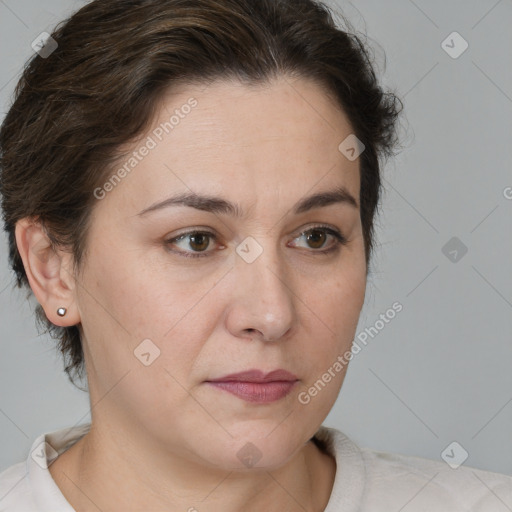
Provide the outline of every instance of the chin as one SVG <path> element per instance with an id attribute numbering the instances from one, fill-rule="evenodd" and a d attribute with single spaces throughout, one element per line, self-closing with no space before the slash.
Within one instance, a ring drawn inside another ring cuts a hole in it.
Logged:
<path id="1" fill-rule="evenodd" d="M 263 421 L 247 421 L 226 429 L 231 435 L 226 433 L 221 439 L 215 440 L 210 438 L 202 454 L 204 458 L 217 467 L 221 466 L 227 470 L 246 471 L 269 470 L 275 470 L 286 464 L 305 444 L 309 439 L 306 432 L 291 431 L 291 425 L 284 422 L 280 425 L 275 422 Z"/>

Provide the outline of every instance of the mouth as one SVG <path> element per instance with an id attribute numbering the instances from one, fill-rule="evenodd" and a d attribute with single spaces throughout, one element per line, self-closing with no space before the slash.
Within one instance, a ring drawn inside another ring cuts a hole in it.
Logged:
<path id="1" fill-rule="evenodd" d="M 217 389 L 228 392 L 235 396 L 248 402 L 264 404 L 274 402 L 283 398 L 291 392 L 298 382 L 297 376 L 285 370 L 280 369 L 271 372 L 265 375 L 261 370 L 251 370 L 235 374 L 226 375 L 217 379 L 207 380 L 206 383 Z"/>

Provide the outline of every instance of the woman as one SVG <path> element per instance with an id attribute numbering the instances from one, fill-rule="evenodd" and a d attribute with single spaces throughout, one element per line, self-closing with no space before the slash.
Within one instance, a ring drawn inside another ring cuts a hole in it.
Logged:
<path id="1" fill-rule="evenodd" d="M 0 475 L 0 510 L 103 511 L 278 511 L 498 510 L 496 496 L 512 505 L 512 478 L 461 466 L 455 471 L 443 463 L 361 449 L 340 431 L 321 426 L 341 390 L 363 301 L 373 243 L 373 222 L 380 195 L 380 159 L 393 153 L 400 100 L 381 89 L 360 39 L 336 28 L 325 6 L 308 0 L 108 0 L 95 0 L 81 9 L 47 39 L 24 73 L 0 133 L 2 203 L 12 265 L 20 286 L 29 285 L 39 304 L 38 314 L 59 342 L 70 378 L 86 375 L 91 403 L 91 423 L 39 436 L 26 460 Z"/>

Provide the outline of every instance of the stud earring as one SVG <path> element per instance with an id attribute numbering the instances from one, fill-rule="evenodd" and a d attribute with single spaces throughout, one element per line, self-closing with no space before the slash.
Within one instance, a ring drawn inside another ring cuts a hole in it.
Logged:
<path id="1" fill-rule="evenodd" d="M 66 308 L 60 307 L 59 309 L 58 307 L 57 314 L 62 317 L 66 315 L 67 310 Z"/>

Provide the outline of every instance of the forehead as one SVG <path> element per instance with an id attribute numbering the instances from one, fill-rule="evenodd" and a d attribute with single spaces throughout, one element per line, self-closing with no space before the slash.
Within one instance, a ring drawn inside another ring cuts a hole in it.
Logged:
<path id="1" fill-rule="evenodd" d="M 295 197 L 313 191 L 317 185 L 323 190 L 343 185 L 357 198 L 359 191 L 359 159 L 350 161 L 339 150 L 340 143 L 353 133 L 348 118 L 322 87 L 312 81 L 282 77 L 270 83 L 246 85 L 236 81 L 218 81 L 207 85 L 189 85 L 171 91 L 161 99 L 150 127 L 130 148 L 124 160 L 125 165 L 131 156 L 134 167 L 124 166 L 130 172 L 120 185 L 138 197 L 148 193 L 154 200 L 160 195 L 175 191 L 209 193 L 231 192 L 232 198 L 241 202 L 245 196 L 251 204 L 256 196 L 278 197 L 282 203 L 288 194 Z M 115 169 L 124 165 L 121 160 Z"/>
<path id="2" fill-rule="evenodd" d="M 268 82 L 247 84 L 234 80 L 218 80 L 208 85 L 198 85 L 190 84 L 171 91 L 162 98 L 157 107 L 157 114 L 152 128 L 157 129 L 170 121 L 174 114 L 181 119 L 174 119 L 167 141 L 178 140 L 187 125 L 193 124 L 198 136 L 207 132 L 208 138 L 205 142 L 214 142 L 226 145 L 230 142 L 239 146 L 252 146 L 278 138 L 291 144 L 298 139 L 304 139 L 328 147 L 342 135 L 352 133 L 348 118 L 341 110 L 340 106 L 324 88 L 310 79 L 281 76 Z M 194 146 L 196 141 L 185 132 L 187 141 Z M 197 103 L 192 110 L 187 107 L 192 98 Z"/>

